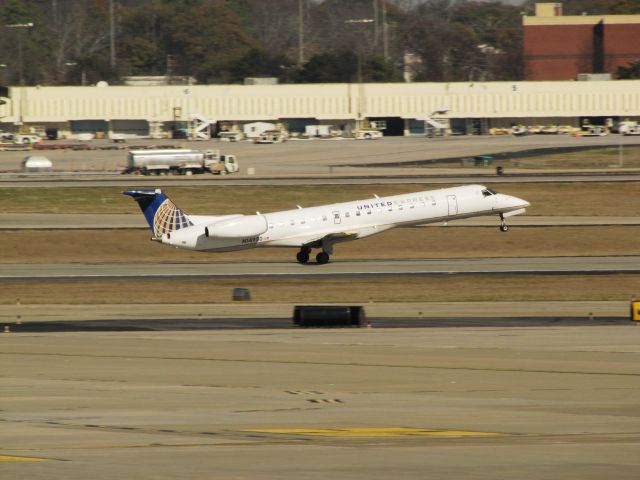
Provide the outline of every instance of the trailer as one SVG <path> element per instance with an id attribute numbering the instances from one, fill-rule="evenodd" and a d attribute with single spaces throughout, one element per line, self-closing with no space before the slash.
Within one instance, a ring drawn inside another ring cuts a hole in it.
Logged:
<path id="1" fill-rule="evenodd" d="M 212 150 L 202 151 L 187 149 L 149 149 L 147 150 L 130 150 L 128 154 L 127 167 L 123 173 L 135 173 L 145 175 L 166 175 L 171 174 L 188 175 L 205 173 L 220 174 L 235 173 L 239 171 L 239 166 L 235 155 L 221 155 L 219 150 Z"/>

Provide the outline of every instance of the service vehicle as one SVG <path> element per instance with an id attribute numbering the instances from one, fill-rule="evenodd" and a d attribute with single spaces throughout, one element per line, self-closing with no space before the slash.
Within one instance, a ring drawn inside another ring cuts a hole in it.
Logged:
<path id="1" fill-rule="evenodd" d="M 379 139 L 383 137 L 383 132 L 379 130 L 371 128 L 362 128 L 364 129 L 354 130 L 353 134 L 356 140 L 370 140 Z"/>
<path id="2" fill-rule="evenodd" d="M 225 141 L 234 142 L 240 141 L 244 139 L 244 133 L 240 131 L 234 130 L 232 131 L 222 131 L 218 132 L 218 137 L 219 137 L 221 141 Z"/>
<path id="3" fill-rule="evenodd" d="M 202 151 L 187 149 L 142 149 L 138 150 L 129 150 L 127 167 L 123 173 L 136 173 L 144 175 L 161 175 L 174 174 L 187 175 L 207 173 L 224 175 L 228 173 L 235 173 L 239 171 L 239 166 L 235 155 L 221 155 L 219 150 L 212 150 Z"/>

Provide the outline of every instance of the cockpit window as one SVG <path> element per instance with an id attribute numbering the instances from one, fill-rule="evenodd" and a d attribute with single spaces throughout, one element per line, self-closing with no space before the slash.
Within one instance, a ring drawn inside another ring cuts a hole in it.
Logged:
<path id="1" fill-rule="evenodd" d="M 482 192 L 483 196 L 488 197 L 486 196 L 496 195 L 497 193 L 497 192 L 490 188 L 486 188 L 482 190 Z"/>

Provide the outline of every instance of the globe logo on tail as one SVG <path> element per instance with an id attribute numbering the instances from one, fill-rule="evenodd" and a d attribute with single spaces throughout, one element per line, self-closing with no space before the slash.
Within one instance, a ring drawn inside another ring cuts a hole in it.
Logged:
<path id="1" fill-rule="evenodd" d="M 153 226 L 155 236 L 159 237 L 170 232 L 191 226 L 193 224 L 183 212 L 172 202 L 167 198 L 158 208 L 154 215 Z"/>

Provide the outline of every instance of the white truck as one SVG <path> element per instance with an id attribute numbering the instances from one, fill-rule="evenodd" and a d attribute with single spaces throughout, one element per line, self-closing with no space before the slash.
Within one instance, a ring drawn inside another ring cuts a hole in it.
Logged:
<path id="1" fill-rule="evenodd" d="M 187 149 L 142 149 L 140 150 L 130 150 L 128 156 L 127 167 L 123 173 L 136 173 L 144 175 L 162 175 L 173 174 L 190 175 L 200 173 L 209 173 L 223 175 L 229 173 L 235 173 L 239 171 L 239 166 L 235 155 L 221 155 L 219 150 L 212 150 L 202 151 Z"/>

